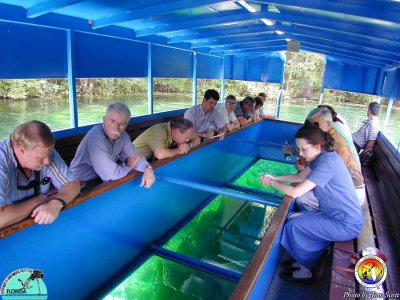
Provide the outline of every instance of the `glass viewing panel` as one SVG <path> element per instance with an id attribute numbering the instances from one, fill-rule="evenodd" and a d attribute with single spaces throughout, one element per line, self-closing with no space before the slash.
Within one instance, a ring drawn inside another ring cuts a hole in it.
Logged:
<path id="1" fill-rule="evenodd" d="M 297 172 L 295 165 L 278 162 L 268 160 L 260 159 L 233 183 L 239 186 L 272 193 L 280 195 L 284 195 L 285 194 L 272 187 L 267 187 L 262 185 L 259 180 L 263 174 L 270 174 L 274 176 L 280 176 L 290 174 L 296 174 Z"/>
<path id="2" fill-rule="evenodd" d="M 248 202 L 221 195 L 218 196 L 181 230 L 170 239 L 163 247 L 169 250 L 177 252 L 191 257 L 223 268 L 242 273 L 244 271 L 255 252 L 277 209 L 275 208 L 255 203 Z"/>
<path id="3" fill-rule="evenodd" d="M 183 300 L 192 299 L 228 299 L 235 287 L 235 283 L 201 271 L 179 264 L 157 256 L 152 256 L 142 265 L 113 290 L 108 295 L 103 298 L 104 300 L 143 299 L 161 300 L 168 299 L 179 299 Z"/>

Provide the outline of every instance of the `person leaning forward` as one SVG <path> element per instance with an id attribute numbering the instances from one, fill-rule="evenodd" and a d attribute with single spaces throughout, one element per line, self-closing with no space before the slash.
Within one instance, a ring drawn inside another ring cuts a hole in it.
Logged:
<path id="1" fill-rule="evenodd" d="M 78 147 L 77 152 L 71 163 L 71 170 L 76 177 L 86 182 L 101 179 L 102 181 L 117 180 L 126 176 L 132 169 L 143 173 L 141 185 L 148 188 L 151 187 L 155 180 L 153 171 L 150 165 L 143 157 L 139 155 L 132 143 L 128 134 L 125 130 L 127 128 L 131 113 L 128 107 L 122 103 L 115 103 L 108 106 L 106 110 L 106 114 L 103 118 L 103 123 L 95 126 L 88 132 Z"/>
<path id="2" fill-rule="evenodd" d="M 75 198 L 80 193 L 80 185 L 58 153 L 54 149 L 55 141 L 52 132 L 46 124 L 34 120 L 18 126 L 11 135 L 10 139 L 0 141 L 0 229 L 31 216 L 36 224 L 50 224 L 57 218 L 61 210 Z M 51 186 L 58 190 L 54 195 L 49 196 Z"/>
<path id="3" fill-rule="evenodd" d="M 191 141 L 192 145 L 196 145 L 205 140 L 211 138 L 216 135 L 219 135 L 219 139 L 223 139 L 225 131 L 225 122 L 224 120 L 215 108 L 216 105 L 219 99 L 219 94 L 215 89 L 210 89 L 205 92 L 202 104 L 196 105 L 190 108 L 184 113 L 184 117 L 192 122 L 194 130 L 195 136 Z"/>
<path id="4" fill-rule="evenodd" d="M 149 128 L 137 137 L 133 142 L 134 145 L 140 154 L 144 156 L 149 161 L 155 159 L 162 159 L 172 157 L 181 154 L 186 154 L 190 149 L 190 144 L 189 142 L 194 133 L 193 128 L 193 123 L 186 119 L 173 121 L 157 124 Z"/>

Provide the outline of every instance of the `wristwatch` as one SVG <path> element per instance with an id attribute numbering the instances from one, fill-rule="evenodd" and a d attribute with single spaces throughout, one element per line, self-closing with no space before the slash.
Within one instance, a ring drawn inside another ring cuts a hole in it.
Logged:
<path id="1" fill-rule="evenodd" d="M 50 200 L 58 200 L 60 202 L 61 206 L 61 211 L 64 210 L 67 205 L 65 201 L 63 199 L 55 197 L 56 198 L 54 198 Z"/>

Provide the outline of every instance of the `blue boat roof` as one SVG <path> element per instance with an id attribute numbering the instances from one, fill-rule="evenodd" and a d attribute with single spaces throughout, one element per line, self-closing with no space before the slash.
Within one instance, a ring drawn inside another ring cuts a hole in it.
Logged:
<path id="1" fill-rule="evenodd" d="M 263 0 L 234 1 L 204 0 L 126 0 L 122 1 L 108 0 L 54 0 L 50 1 L 38 0 L 0 0 L 0 20 L 37 24 L 104 34 L 160 44 L 223 57 L 228 55 L 247 56 L 268 55 L 273 52 L 299 47 L 300 51 L 321 53 L 337 60 L 367 67 L 388 68 L 399 65 L 400 57 L 400 1 L 350 0 L 331 1 L 313 0 L 306 1 L 292 0 L 267 1 Z"/>

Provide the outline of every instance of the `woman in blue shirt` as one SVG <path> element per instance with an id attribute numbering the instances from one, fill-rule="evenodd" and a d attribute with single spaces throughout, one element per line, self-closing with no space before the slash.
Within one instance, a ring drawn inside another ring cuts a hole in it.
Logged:
<path id="1" fill-rule="evenodd" d="M 289 216 L 283 232 L 281 244 L 295 260 L 290 269 L 295 271 L 288 271 L 280 274 L 281 278 L 292 282 L 311 283 L 313 278 L 311 270 L 330 242 L 351 240 L 357 237 L 361 231 L 363 223 L 363 217 L 351 177 L 342 159 L 333 149 L 334 141 L 329 134 L 324 132 L 318 127 L 314 125 L 305 125 L 299 129 L 295 136 L 297 145 L 301 155 L 310 165 L 298 174 L 275 177 L 268 174 L 263 175 L 260 180 L 264 185 L 273 187 L 294 198 L 298 197 L 312 190 L 319 203 L 319 210 L 314 212 L 304 211 Z M 295 186 L 286 186 L 283 182 L 297 183 Z"/>

